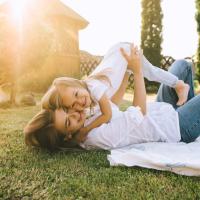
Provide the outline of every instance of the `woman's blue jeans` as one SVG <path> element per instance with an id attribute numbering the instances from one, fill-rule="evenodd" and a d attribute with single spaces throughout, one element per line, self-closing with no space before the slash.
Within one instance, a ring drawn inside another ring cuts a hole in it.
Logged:
<path id="1" fill-rule="evenodd" d="M 178 100 L 177 94 L 176 93 L 174 89 L 169 87 L 163 84 L 162 83 L 160 87 L 157 94 L 157 101 L 160 102 L 165 102 L 169 103 L 175 108 L 178 113 L 179 117 L 180 130 L 181 134 L 181 141 L 188 143 L 194 141 L 200 134 L 200 95 L 194 96 L 193 78 L 192 71 L 192 64 L 188 62 L 185 60 L 177 60 L 179 61 L 175 61 L 169 69 L 169 72 L 173 73 L 175 75 L 180 79 L 178 80 L 182 80 L 190 85 L 190 88 L 188 96 L 188 101 L 183 105 L 179 107 L 176 104 Z"/>

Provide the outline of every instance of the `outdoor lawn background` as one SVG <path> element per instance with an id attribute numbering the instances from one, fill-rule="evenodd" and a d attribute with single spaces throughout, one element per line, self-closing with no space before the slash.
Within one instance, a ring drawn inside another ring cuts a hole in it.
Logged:
<path id="1" fill-rule="evenodd" d="M 87 199 L 91 200 L 100 199 L 133 200 L 137 199 L 196 200 L 200 200 L 200 178 L 177 175 L 173 173 L 135 167 L 130 168 L 124 167 L 110 167 L 107 158 L 108 151 L 85 151 L 73 152 L 61 151 L 53 154 L 43 150 L 34 148 L 28 148 L 24 143 L 23 128 L 26 124 L 40 109 L 40 105 L 27 107 L 19 106 L 17 99 L 22 92 L 29 96 L 33 93 L 45 93 L 54 78 L 61 76 L 71 76 L 80 78 L 84 69 L 87 73 L 98 64 L 99 55 L 103 55 L 110 46 L 119 41 L 132 41 L 133 38 L 144 51 L 145 56 L 155 65 L 161 66 L 162 56 L 166 56 L 171 59 L 178 54 L 178 58 L 190 57 L 195 65 L 195 83 L 199 90 L 200 74 L 200 0 L 187 0 L 188 4 L 183 1 L 168 0 L 164 1 L 157 0 L 125 1 L 113 1 L 109 0 L 93 1 L 43 0 L 11 0 L 0 0 L 0 104 L 0 132 L 0 200 L 30 200 L 34 199 L 43 200 L 80 200 Z M 82 14 L 72 9 L 68 4 L 77 3 L 78 7 L 86 11 L 84 19 Z M 131 102 L 126 101 L 120 106 L 123 111 Z M 38 103 L 42 94 L 36 94 Z M 150 89 L 155 92 L 154 87 L 150 85 Z M 169 24 L 161 18 L 169 20 Z M 167 35 L 163 30 L 169 31 Z M 109 8 L 113 8 L 111 14 Z M 198 26 L 193 26 L 194 22 Z M 93 48 L 97 48 L 95 53 Z"/>
<path id="2" fill-rule="evenodd" d="M 22 130 L 25 125 L 32 116 L 40 109 L 39 105 L 31 107 L 24 107 L 5 109 L 0 109 L 0 195 L 0 199 L 4 200 L 8 199 L 11 200 L 46 199 L 66 200 L 75 199 L 124 199 L 200 199 L 200 177 L 188 177 L 174 174 L 170 172 L 165 172 L 135 167 L 130 168 L 124 167 L 110 167 L 107 158 L 108 151 L 94 151 L 72 152 L 61 152 L 53 154 L 37 149 L 31 149 L 24 145 L 24 138 Z M 122 104 L 121 108 L 124 109 L 131 103 L 127 101 Z"/>

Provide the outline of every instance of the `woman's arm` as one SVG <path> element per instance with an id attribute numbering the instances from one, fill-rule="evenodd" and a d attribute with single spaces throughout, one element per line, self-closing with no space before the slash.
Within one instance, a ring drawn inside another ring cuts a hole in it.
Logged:
<path id="1" fill-rule="evenodd" d="M 121 52 L 125 59 L 127 60 L 128 64 L 128 68 L 132 70 L 134 73 L 134 91 L 133 106 L 138 106 L 140 107 L 143 114 L 146 114 L 146 91 L 142 69 L 142 54 L 143 56 L 141 49 L 139 52 L 136 46 L 132 45 L 131 46 L 131 52 L 130 56 L 122 49 L 121 48 Z"/>
<path id="2" fill-rule="evenodd" d="M 134 91 L 133 106 L 138 106 L 140 107 L 143 114 L 145 115 L 146 113 L 146 91 L 144 82 L 144 78 L 142 72 L 138 71 L 136 74 L 134 71 Z"/>
<path id="3" fill-rule="evenodd" d="M 124 95 L 128 84 L 129 74 L 127 71 L 125 74 L 122 82 L 119 89 L 117 91 L 112 97 L 111 100 L 114 104 L 119 105 L 122 100 L 122 99 Z"/>

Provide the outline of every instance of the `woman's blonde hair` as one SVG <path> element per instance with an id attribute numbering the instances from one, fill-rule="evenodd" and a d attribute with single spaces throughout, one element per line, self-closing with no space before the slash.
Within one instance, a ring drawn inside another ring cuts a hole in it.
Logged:
<path id="1" fill-rule="evenodd" d="M 47 92 L 46 92 L 41 101 L 42 103 L 42 108 L 45 109 L 49 109 L 54 110 L 58 108 L 62 108 L 63 107 L 63 103 L 59 92 L 59 88 L 66 87 L 74 87 L 83 88 L 87 90 L 88 90 L 87 86 L 85 81 L 88 80 L 92 79 L 96 79 L 106 83 L 110 85 L 108 86 L 111 86 L 111 83 L 109 78 L 105 75 L 105 71 L 102 72 L 88 77 L 84 80 L 80 80 L 69 77 L 60 77 L 55 79 Z M 92 102 L 93 104 L 94 106 L 94 102 Z"/>

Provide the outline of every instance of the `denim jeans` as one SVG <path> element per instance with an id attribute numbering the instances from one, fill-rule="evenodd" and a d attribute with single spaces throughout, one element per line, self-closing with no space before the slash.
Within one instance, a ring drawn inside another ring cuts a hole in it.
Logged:
<path id="1" fill-rule="evenodd" d="M 194 141 L 200 134 L 200 95 L 194 96 L 193 78 L 192 71 L 192 64 L 184 60 L 177 60 L 179 61 L 175 61 L 169 69 L 169 71 L 175 75 L 180 79 L 178 80 L 182 80 L 190 85 L 190 89 L 188 94 L 188 98 L 187 102 L 183 105 L 179 107 L 176 104 L 178 100 L 177 94 L 176 93 L 174 89 L 167 86 L 163 84 L 160 87 L 157 94 L 157 99 L 155 99 L 159 102 L 165 102 L 169 103 L 175 108 L 178 113 L 179 117 L 180 130 L 181 136 L 181 141 L 188 143 Z"/>

